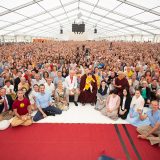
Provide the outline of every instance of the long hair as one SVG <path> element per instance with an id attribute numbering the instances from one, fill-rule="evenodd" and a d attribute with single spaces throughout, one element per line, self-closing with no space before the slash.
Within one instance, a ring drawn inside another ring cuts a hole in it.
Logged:
<path id="1" fill-rule="evenodd" d="M 106 83 L 106 81 L 102 80 L 104 81 L 101 81 L 100 88 L 98 89 L 98 93 L 102 94 L 102 90 L 103 92 L 102 87 L 102 82 L 105 82 Z M 106 86 L 108 85 L 106 85 L 103 93 L 105 94 L 103 95 L 107 94 L 108 87 Z"/>

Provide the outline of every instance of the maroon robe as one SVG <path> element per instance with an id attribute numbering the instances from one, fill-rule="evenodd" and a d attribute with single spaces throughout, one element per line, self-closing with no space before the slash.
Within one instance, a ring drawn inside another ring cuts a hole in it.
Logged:
<path id="1" fill-rule="evenodd" d="M 123 86 L 121 88 L 117 88 L 116 86 L 116 88 L 118 92 L 119 97 L 120 96 L 123 95 L 123 89 L 127 89 L 128 92 L 129 90 L 129 84 L 127 79 L 125 78 L 121 79 L 121 80 L 117 77 L 115 80 L 115 85 L 119 86 L 119 85 Z"/>
<path id="2" fill-rule="evenodd" d="M 97 88 L 97 83 L 96 79 L 94 75 L 92 75 L 92 78 L 96 81 L 93 83 L 92 81 L 92 88 L 93 86 L 92 92 L 91 94 L 90 90 L 87 90 L 83 91 L 83 90 L 85 86 L 87 76 L 86 74 L 81 77 L 80 85 L 80 89 L 79 102 L 84 103 L 96 103 Z"/>

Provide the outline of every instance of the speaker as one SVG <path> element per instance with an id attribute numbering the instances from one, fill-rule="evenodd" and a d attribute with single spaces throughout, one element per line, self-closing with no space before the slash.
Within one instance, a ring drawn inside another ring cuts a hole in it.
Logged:
<path id="1" fill-rule="evenodd" d="M 95 35 L 97 33 L 97 29 L 95 27 L 94 31 Z"/>
<path id="2" fill-rule="evenodd" d="M 78 34 L 79 32 L 79 34 L 85 32 L 85 24 L 84 23 L 80 24 L 74 24 L 76 23 L 72 24 L 72 32 L 77 33 Z"/>
<path id="3" fill-rule="evenodd" d="M 77 30 L 78 27 L 78 24 L 74 24 L 76 23 L 72 24 L 72 32 L 77 32 L 78 28 Z"/>
<path id="4" fill-rule="evenodd" d="M 63 29 L 60 29 L 60 34 L 63 34 Z"/>

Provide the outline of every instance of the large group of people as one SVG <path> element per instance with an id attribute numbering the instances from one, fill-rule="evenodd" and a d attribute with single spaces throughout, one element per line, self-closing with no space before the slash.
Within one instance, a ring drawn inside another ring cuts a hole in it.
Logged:
<path id="1" fill-rule="evenodd" d="M 72 100 L 76 107 L 81 103 L 83 107 L 88 103 L 92 105 L 95 109 L 104 115 L 116 121 L 118 118 L 125 119 L 131 124 L 137 127 L 139 133 L 138 138 L 148 139 L 153 144 L 160 143 L 160 113 L 159 109 L 160 103 L 160 44 L 129 42 L 113 42 L 103 41 L 88 41 L 84 42 L 64 41 L 51 41 L 44 43 L 12 44 L 0 46 L 0 129 L 8 128 L 9 124 L 6 120 L 10 120 L 12 127 L 22 125 L 27 126 L 48 116 L 54 116 L 68 110 Z M 144 107 L 148 109 L 144 114 Z M 32 117 L 33 111 L 37 113 Z"/>

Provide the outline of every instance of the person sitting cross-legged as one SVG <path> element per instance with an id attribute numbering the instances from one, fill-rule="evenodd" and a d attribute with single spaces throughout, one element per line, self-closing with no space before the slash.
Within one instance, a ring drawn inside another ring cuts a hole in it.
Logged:
<path id="1" fill-rule="evenodd" d="M 110 91 L 110 95 L 107 97 L 106 102 L 106 107 L 102 109 L 101 113 L 106 116 L 112 119 L 113 120 L 117 120 L 118 118 L 118 112 L 120 105 L 120 96 L 119 98 L 118 93 L 116 89 Z"/>
<path id="2" fill-rule="evenodd" d="M 102 80 L 100 86 L 99 90 L 98 88 L 97 96 L 97 100 L 95 108 L 96 110 L 100 110 L 104 108 L 106 104 L 106 100 L 108 95 L 109 90 L 109 86 L 108 88 L 107 84 L 105 80 Z"/>
<path id="3" fill-rule="evenodd" d="M 52 101 L 53 101 L 50 93 L 46 92 L 45 93 L 45 88 L 44 84 L 41 84 L 39 88 L 40 94 L 39 92 L 36 96 L 36 103 L 38 110 L 34 117 L 33 118 L 34 121 L 38 121 L 50 115 L 54 116 L 56 114 L 61 114 L 62 112 L 61 110 L 53 106 L 50 105 L 52 105 Z"/>
<path id="4" fill-rule="evenodd" d="M 158 101 L 154 100 L 152 101 L 151 102 L 151 110 L 147 111 L 147 113 L 143 115 L 144 114 L 140 113 L 140 119 L 142 120 L 146 120 L 148 118 L 150 122 L 150 125 L 146 125 L 138 127 L 137 130 L 140 134 L 139 136 L 138 134 L 138 138 L 145 139 L 150 141 L 151 145 L 158 144 L 159 144 L 160 147 L 160 110 L 157 108 L 159 108 L 158 103 Z"/>
<path id="5" fill-rule="evenodd" d="M 30 113 L 31 113 L 29 105 L 30 105 L 30 101 L 26 98 L 24 98 L 24 92 L 22 90 L 18 90 L 17 94 L 17 98 L 13 103 L 12 107 L 14 111 L 15 116 L 12 121 L 11 124 L 12 127 L 19 126 L 19 125 L 28 126 L 32 124 L 32 121 Z"/>

